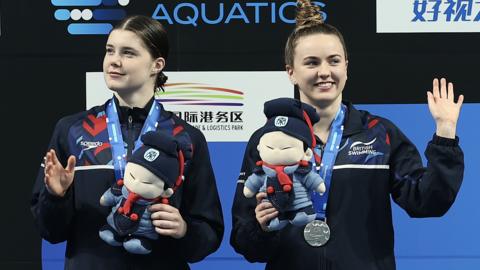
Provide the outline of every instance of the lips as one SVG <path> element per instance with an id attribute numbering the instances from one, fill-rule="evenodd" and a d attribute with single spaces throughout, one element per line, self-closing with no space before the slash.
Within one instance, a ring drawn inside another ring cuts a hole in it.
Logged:
<path id="1" fill-rule="evenodd" d="M 321 90 L 329 90 L 335 83 L 336 82 L 328 81 L 326 82 L 321 82 L 315 83 L 315 86 L 319 88 Z"/>
<path id="2" fill-rule="evenodd" d="M 126 74 L 114 71 L 112 71 L 108 72 L 108 74 L 109 76 L 114 78 L 118 78 L 125 75 Z"/>

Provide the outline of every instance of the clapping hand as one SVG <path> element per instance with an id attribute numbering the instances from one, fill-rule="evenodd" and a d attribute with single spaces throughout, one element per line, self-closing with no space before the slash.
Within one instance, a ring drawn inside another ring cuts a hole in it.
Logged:
<path id="1" fill-rule="evenodd" d="M 64 168 L 57 158 L 55 151 L 52 148 L 45 156 L 44 160 L 45 164 L 44 175 L 45 173 L 44 182 L 46 187 L 49 193 L 56 196 L 63 197 L 73 181 L 74 175 L 74 171 L 76 160 L 74 156 L 70 156 L 67 162 L 67 166 Z"/>

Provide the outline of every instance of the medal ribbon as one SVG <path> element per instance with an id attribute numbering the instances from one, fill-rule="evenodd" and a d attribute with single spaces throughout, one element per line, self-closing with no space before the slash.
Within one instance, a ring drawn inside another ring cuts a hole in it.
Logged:
<path id="1" fill-rule="evenodd" d="M 343 124 L 347 109 L 345 105 L 341 104 L 340 108 L 337 113 L 331 125 L 330 133 L 322 155 L 320 146 L 315 147 L 314 151 L 321 156 L 321 163 L 315 166 L 318 174 L 324 179 L 326 187 L 325 193 L 321 196 L 318 192 L 313 192 L 312 197 L 313 205 L 317 214 L 317 219 L 326 220 L 326 210 L 329 193 L 329 189 L 331 185 L 331 179 L 335 162 L 342 136 L 344 127 Z"/>
<path id="2" fill-rule="evenodd" d="M 112 151 L 112 162 L 113 162 L 116 180 L 123 179 L 126 162 L 126 150 L 124 145 L 118 113 L 113 97 L 108 103 L 106 109 L 106 118 L 108 133 Z M 162 109 L 162 105 L 155 100 L 154 101 L 148 115 L 140 134 L 135 143 L 134 151 L 138 149 L 142 145 L 141 136 L 149 131 L 156 129 Z"/>

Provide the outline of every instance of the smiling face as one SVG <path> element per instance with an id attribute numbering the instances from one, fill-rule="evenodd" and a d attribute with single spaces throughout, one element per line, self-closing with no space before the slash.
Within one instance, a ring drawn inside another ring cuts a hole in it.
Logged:
<path id="1" fill-rule="evenodd" d="M 293 66 L 286 65 L 287 72 L 292 83 L 298 85 L 300 92 L 300 99 L 304 102 L 313 105 L 329 104 L 341 101 L 343 91 L 347 78 L 347 69 L 348 61 L 346 60 L 343 46 L 340 40 L 336 35 L 318 33 L 299 38 L 294 50 Z"/>
<path id="2" fill-rule="evenodd" d="M 152 199 L 156 198 L 160 196 L 164 193 L 164 181 L 158 177 L 150 171 L 144 167 L 132 162 L 128 162 L 125 169 L 124 184 L 130 191 L 138 194 L 144 198 L 148 199 Z"/>
<path id="3" fill-rule="evenodd" d="M 137 91 L 146 92 L 153 92 L 155 85 L 156 76 L 163 68 L 166 62 L 161 57 L 154 59 L 147 49 L 143 41 L 133 32 L 127 30 L 115 29 L 110 34 L 106 46 L 106 52 L 103 63 L 103 70 L 105 81 L 109 89 L 121 93 L 132 93 Z"/>
<path id="4" fill-rule="evenodd" d="M 283 132 L 279 131 L 275 131 L 264 134 L 262 137 L 261 136 L 257 149 L 262 160 L 271 165 L 292 165 L 302 160 L 308 160 L 312 157 L 308 154 L 311 153 L 311 149 L 304 150 L 304 143 L 300 140 Z"/>

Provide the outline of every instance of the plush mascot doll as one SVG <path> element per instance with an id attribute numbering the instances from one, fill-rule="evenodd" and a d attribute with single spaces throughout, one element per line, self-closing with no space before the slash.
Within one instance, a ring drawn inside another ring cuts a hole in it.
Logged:
<path id="1" fill-rule="evenodd" d="M 143 145 L 133 153 L 125 168 L 124 179 L 120 180 L 104 193 L 100 200 L 100 205 L 113 207 L 107 219 L 108 224 L 100 229 L 99 234 L 104 241 L 113 246 L 122 246 L 129 252 L 137 254 L 147 254 L 151 252 L 152 246 L 149 239 L 156 240 L 158 236 L 151 221 L 151 214 L 147 209 L 149 205 L 159 202 L 169 204 L 168 199 L 183 181 L 184 156 L 179 143 L 174 137 L 166 133 L 157 131 L 149 131 L 141 137 Z"/>
<path id="2" fill-rule="evenodd" d="M 244 195 L 249 198 L 253 196 L 258 192 L 266 192 L 268 199 L 279 212 L 278 216 L 270 221 L 267 228 L 269 231 L 280 230 L 290 222 L 294 225 L 301 226 L 315 219 L 316 215 L 312 205 L 311 192 L 315 191 L 321 194 L 325 192 L 324 180 L 312 168 L 312 159 L 313 153 L 312 149 L 315 145 L 314 135 L 312 125 L 318 121 L 319 117 L 314 108 L 297 100 L 288 98 L 279 98 L 265 103 L 264 112 L 268 120 L 262 129 L 262 134 L 257 147 L 261 160 L 257 162 L 253 174 L 249 176 L 244 185 Z"/>

